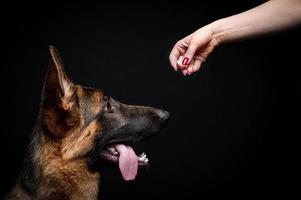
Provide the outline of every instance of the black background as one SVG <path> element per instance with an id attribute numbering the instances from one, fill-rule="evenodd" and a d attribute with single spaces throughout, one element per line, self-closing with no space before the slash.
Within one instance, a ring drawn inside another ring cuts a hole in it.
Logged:
<path id="1" fill-rule="evenodd" d="M 1 5 L 1 14 L 2 49 L 1 58 L 1 145 L 0 196 L 7 192 L 12 186 L 18 175 L 31 130 L 35 123 L 38 112 L 42 85 L 49 58 L 47 45 L 52 44 L 60 50 L 70 76 L 77 83 L 100 88 L 119 101 L 131 104 L 150 105 L 168 110 L 171 114 L 170 122 L 160 135 L 136 147 L 137 153 L 146 152 L 150 160 L 151 166 L 148 170 L 141 171 L 135 182 L 124 182 L 117 168 L 107 168 L 102 171 L 101 196 L 105 199 L 159 199 L 165 197 L 191 198 L 210 199 L 217 197 L 227 197 L 243 199 L 250 197 L 287 197 L 296 194 L 298 189 L 294 182 L 297 178 L 298 144 L 296 137 L 299 127 L 299 109 L 300 79 L 300 28 L 262 38 L 222 45 L 213 52 L 200 71 L 186 78 L 171 68 L 168 59 L 169 52 L 176 41 L 214 20 L 234 14 L 256 6 L 264 1 L 253 1 L 201 1 L 197 3 L 186 1 L 180 3 L 172 2 L 124 3 L 110 2 L 95 4 L 90 3 L 72 4 L 51 3 L 38 5 Z"/>

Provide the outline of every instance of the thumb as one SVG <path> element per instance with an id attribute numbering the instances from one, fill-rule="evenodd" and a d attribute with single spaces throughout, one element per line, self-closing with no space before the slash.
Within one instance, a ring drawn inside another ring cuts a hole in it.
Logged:
<path id="1" fill-rule="evenodd" d="M 195 43 L 191 42 L 188 47 L 184 55 L 184 57 L 182 61 L 182 65 L 189 65 L 194 56 L 195 53 L 198 47 Z"/>

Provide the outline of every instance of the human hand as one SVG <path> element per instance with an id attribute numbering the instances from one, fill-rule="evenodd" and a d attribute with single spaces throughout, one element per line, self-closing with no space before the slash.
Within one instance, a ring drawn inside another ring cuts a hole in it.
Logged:
<path id="1" fill-rule="evenodd" d="M 178 41 L 173 48 L 169 56 L 170 62 L 175 71 L 181 69 L 184 76 L 189 75 L 199 70 L 202 64 L 207 58 L 208 56 L 214 49 L 219 43 L 214 34 L 214 32 L 211 26 L 207 24 L 207 26 L 201 28 L 196 31 L 190 35 Z"/>

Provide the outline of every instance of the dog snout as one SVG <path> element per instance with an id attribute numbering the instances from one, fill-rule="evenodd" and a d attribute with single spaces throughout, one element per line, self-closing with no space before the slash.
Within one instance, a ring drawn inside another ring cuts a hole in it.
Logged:
<path id="1" fill-rule="evenodd" d="M 165 121 L 169 119 L 170 115 L 168 111 L 163 110 L 159 112 L 159 116 L 162 121 Z"/>
<path id="2" fill-rule="evenodd" d="M 168 120 L 170 116 L 169 112 L 165 110 L 157 109 L 156 108 L 155 112 L 159 118 L 160 122 L 162 122 L 162 124 L 165 124 Z"/>

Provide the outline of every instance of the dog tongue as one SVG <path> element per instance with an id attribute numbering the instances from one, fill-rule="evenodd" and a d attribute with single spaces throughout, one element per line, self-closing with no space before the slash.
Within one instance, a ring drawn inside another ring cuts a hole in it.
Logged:
<path id="1" fill-rule="evenodd" d="M 132 148 L 132 147 L 121 144 L 119 144 L 115 146 L 116 149 L 119 153 L 119 168 L 124 179 L 125 180 L 127 181 L 134 180 L 137 174 L 138 166 L 138 156 L 137 156 Z"/>

